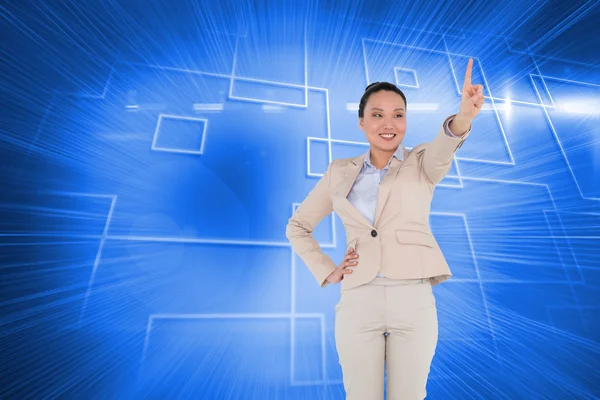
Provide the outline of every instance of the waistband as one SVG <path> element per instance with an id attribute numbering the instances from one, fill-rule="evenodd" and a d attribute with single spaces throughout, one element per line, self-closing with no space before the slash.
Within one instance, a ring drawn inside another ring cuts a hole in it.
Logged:
<path id="1" fill-rule="evenodd" d="M 380 277 L 378 276 L 368 283 L 368 285 L 391 286 L 400 285 L 423 284 L 431 284 L 431 278 L 405 279 L 394 279 L 386 277 Z"/>

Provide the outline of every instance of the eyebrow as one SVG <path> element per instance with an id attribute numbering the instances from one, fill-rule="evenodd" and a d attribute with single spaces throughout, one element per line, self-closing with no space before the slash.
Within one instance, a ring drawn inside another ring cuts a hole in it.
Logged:
<path id="1" fill-rule="evenodd" d="M 370 110 L 377 110 L 384 111 L 383 109 L 379 108 L 373 108 Z M 392 111 L 404 110 L 404 108 L 397 108 Z"/>

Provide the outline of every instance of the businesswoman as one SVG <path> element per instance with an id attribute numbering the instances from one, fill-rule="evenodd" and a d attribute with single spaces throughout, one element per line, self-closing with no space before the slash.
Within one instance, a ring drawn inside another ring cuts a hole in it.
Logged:
<path id="1" fill-rule="evenodd" d="M 347 400 L 379 400 L 384 398 L 384 370 L 387 374 L 387 400 L 425 399 L 427 380 L 438 339 L 437 311 L 432 287 L 450 278 L 452 274 L 429 226 L 430 206 L 435 187 L 449 171 L 454 154 L 470 133 L 472 121 L 479 112 L 484 101 L 482 85 L 471 85 L 472 58 L 467 65 L 459 112 L 447 118 L 431 142 L 421 144 L 408 151 L 402 144 L 406 129 L 407 100 L 404 94 L 392 83 L 378 82 L 367 86 L 360 102 L 358 114 L 360 129 L 364 131 L 370 147 L 366 153 L 354 158 L 334 160 L 313 189 L 299 206 L 287 225 L 286 234 L 294 250 L 308 267 L 320 286 L 341 282 L 341 297 L 336 307 L 335 336 Z M 317 224 L 332 211 L 336 212 L 344 224 L 347 241 L 345 257 L 338 266 L 322 252 L 312 233 Z"/>

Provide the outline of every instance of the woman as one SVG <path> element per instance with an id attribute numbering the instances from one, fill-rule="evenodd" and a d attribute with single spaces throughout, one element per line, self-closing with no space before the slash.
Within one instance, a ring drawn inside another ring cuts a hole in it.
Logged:
<path id="1" fill-rule="evenodd" d="M 409 152 L 402 144 L 406 129 L 406 96 L 395 86 L 384 81 L 368 85 L 359 105 L 359 125 L 370 145 L 369 151 L 355 158 L 334 160 L 313 189 L 299 206 L 287 225 L 286 234 L 294 250 L 308 267 L 321 286 L 341 282 L 341 298 L 336 307 L 335 336 L 347 400 L 375 400 L 384 398 L 384 365 L 387 372 L 387 400 L 422 399 L 426 397 L 426 384 L 438 337 L 437 309 L 431 287 L 450 278 L 451 272 L 429 226 L 430 205 L 435 187 L 449 171 L 454 154 L 470 133 L 471 123 L 484 102 L 482 85 L 471 85 L 472 58 L 467 65 L 459 113 L 448 117 L 432 142 L 418 145 Z M 344 259 L 338 266 L 322 252 L 312 233 L 316 225 L 332 211 L 336 212 L 344 224 L 348 244 Z"/>

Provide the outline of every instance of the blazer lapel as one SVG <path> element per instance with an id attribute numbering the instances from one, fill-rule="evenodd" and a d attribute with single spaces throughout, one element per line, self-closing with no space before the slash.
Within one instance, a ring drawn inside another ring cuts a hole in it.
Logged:
<path id="1" fill-rule="evenodd" d="M 378 188 L 377 204 L 373 224 L 370 224 L 366 218 L 351 204 L 347 197 L 353 186 L 364 164 L 365 157 L 368 152 L 353 159 L 349 162 L 344 172 L 344 176 L 338 196 L 342 198 L 341 202 L 345 209 L 357 220 L 370 227 L 375 226 L 383 210 L 396 176 L 401 168 L 410 165 L 406 161 L 410 153 L 405 147 L 404 149 L 404 161 L 401 161 L 394 157 L 387 173 L 383 180 L 380 184 Z"/>
<path id="2" fill-rule="evenodd" d="M 344 183 L 343 187 L 340 193 L 345 199 L 350 192 L 364 164 L 364 160 L 366 156 L 366 153 L 351 160 L 346 168 L 345 167 Z"/>
<path id="3" fill-rule="evenodd" d="M 373 224 L 375 227 L 382 212 L 386 202 L 387 198 L 392 187 L 396 176 L 398 172 L 405 163 L 404 161 L 401 161 L 394 157 L 387 173 L 384 178 L 380 184 L 378 190 L 377 203 Z M 406 160 L 408 153 L 406 149 L 404 149 L 404 159 Z"/>
<path id="4" fill-rule="evenodd" d="M 356 220 L 369 227 L 373 227 L 369 222 L 352 204 L 347 198 L 363 166 L 366 153 L 351 160 L 346 167 L 344 172 L 344 176 L 337 195 L 339 199 L 341 207 Z"/>

